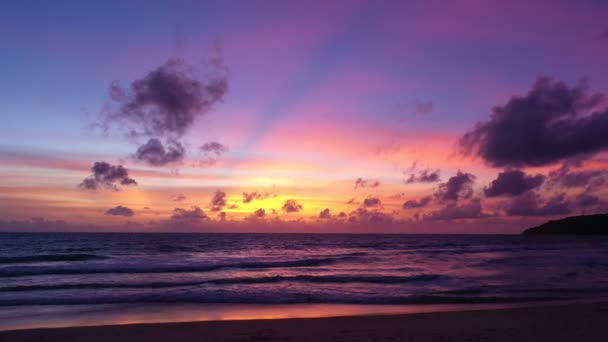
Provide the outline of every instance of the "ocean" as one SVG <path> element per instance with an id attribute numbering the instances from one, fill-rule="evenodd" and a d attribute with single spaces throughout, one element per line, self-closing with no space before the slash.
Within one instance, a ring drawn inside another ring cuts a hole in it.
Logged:
<path id="1" fill-rule="evenodd" d="M 255 305 L 335 304 L 380 305 L 476 304 L 521 303 L 599 298 L 608 295 L 608 238 L 595 236 L 435 235 L 238 234 L 46 233 L 1 233 L 0 238 L 0 311 L 15 313 L 68 311 L 75 307 L 100 308 L 112 304 L 135 308 L 151 304 L 174 305 L 179 304 L 214 305 L 218 304 Z"/>

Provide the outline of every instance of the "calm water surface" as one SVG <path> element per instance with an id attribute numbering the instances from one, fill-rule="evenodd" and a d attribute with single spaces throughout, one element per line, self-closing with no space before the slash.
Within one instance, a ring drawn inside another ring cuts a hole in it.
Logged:
<path id="1" fill-rule="evenodd" d="M 267 304 L 325 303 L 346 304 L 421 304 L 510 303 L 564 299 L 596 298 L 608 295 L 608 238 L 594 237 L 419 235 L 205 234 L 33 234 L 9 233 L 0 235 L 0 306 L 77 305 L 160 303 L 207 303 Z"/>

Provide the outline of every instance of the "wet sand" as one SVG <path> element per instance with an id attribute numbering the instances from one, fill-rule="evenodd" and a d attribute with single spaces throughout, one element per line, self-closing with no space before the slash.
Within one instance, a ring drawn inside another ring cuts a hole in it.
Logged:
<path id="1" fill-rule="evenodd" d="M 490 310 L 428 313 L 397 315 L 289 319 L 221 321 L 116 325 L 107 326 L 20 330 L 0 332 L 0 341 L 85 341 L 89 342 L 108 341 L 120 342 L 131 341 L 159 342 L 164 341 L 430 341 L 586 341 L 606 341 L 608 337 L 608 303 L 573 304 Z"/>

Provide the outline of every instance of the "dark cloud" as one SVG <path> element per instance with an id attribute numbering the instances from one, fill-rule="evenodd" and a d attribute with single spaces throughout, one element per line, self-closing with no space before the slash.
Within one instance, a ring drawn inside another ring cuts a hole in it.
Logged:
<path id="1" fill-rule="evenodd" d="M 122 186 L 136 186 L 137 182 L 128 176 L 128 170 L 121 165 L 112 165 L 106 162 L 95 162 L 91 169 L 93 173 L 92 175 L 86 178 L 78 185 L 81 189 L 90 190 L 104 189 L 116 191 L 120 191 Z"/>
<path id="2" fill-rule="evenodd" d="M 405 181 L 406 184 L 419 183 L 429 183 L 436 182 L 440 181 L 439 170 L 434 170 L 427 169 L 420 171 L 417 176 L 413 173 L 411 173 L 409 177 Z"/>
<path id="3" fill-rule="evenodd" d="M 365 179 L 361 178 L 357 178 L 357 181 L 356 179 L 354 187 L 355 189 L 360 188 L 364 188 L 366 187 L 371 188 L 375 188 L 379 186 L 380 184 L 381 183 L 377 180 Z"/>
<path id="4" fill-rule="evenodd" d="M 571 157 L 588 157 L 608 147 L 608 108 L 598 109 L 606 97 L 602 94 L 588 94 L 588 86 L 583 82 L 572 88 L 561 82 L 548 77 L 539 76 L 526 96 L 513 96 L 505 105 L 494 107 L 489 121 L 477 123 L 474 128 L 461 137 L 459 144 L 464 154 L 476 154 L 495 167 L 514 167 L 547 165 Z"/>
<path id="5" fill-rule="evenodd" d="M 198 220 L 207 219 L 208 217 L 203 211 L 202 209 L 197 206 L 193 206 L 190 210 L 179 208 L 175 208 L 171 217 L 172 220 Z"/>
<path id="6" fill-rule="evenodd" d="M 256 218 L 264 218 L 266 214 L 265 211 L 265 209 L 261 208 L 254 211 L 252 215 Z"/>
<path id="7" fill-rule="evenodd" d="M 167 144 L 166 148 L 160 140 L 153 138 L 146 143 L 140 146 L 132 157 L 137 160 L 144 162 L 152 166 L 160 166 L 177 163 L 182 161 L 185 155 L 185 149 L 182 144 L 176 141 L 171 141 Z"/>
<path id="8" fill-rule="evenodd" d="M 350 213 L 348 221 L 352 223 L 357 223 L 380 224 L 385 224 L 392 223 L 395 219 L 389 214 L 384 213 L 378 210 L 370 210 L 363 208 L 358 208 L 357 210 Z"/>
<path id="9" fill-rule="evenodd" d="M 427 215 L 423 215 L 425 220 L 446 220 L 465 219 L 469 219 L 480 218 L 488 215 L 483 214 L 482 210 L 481 199 L 473 199 L 468 203 L 460 205 L 453 203 L 448 204 L 442 208 Z"/>
<path id="10" fill-rule="evenodd" d="M 528 192 L 513 199 L 506 210 L 506 214 L 510 216 L 543 216 L 568 215 L 572 213 L 571 204 L 567 201 L 564 193 L 559 194 L 552 197 L 545 201 L 536 193 L 532 192 Z"/>
<path id="11" fill-rule="evenodd" d="M 324 219 L 330 219 L 331 217 L 331 213 L 329 208 L 326 208 L 319 213 L 319 218 Z"/>
<path id="12" fill-rule="evenodd" d="M 531 175 L 526 175 L 522 170 L 507 170 L 500 173 L 495 180 L 492 181 L 489 186 L 484 189 L 484 192 L 487 197 L 508 196 L 517 196 L 540 186 L 545 181 L 545 176 L 538 174 L 533 176 Z"/>
<path id="13" fill-rule="evenodd" d="M 276 195 L 268 192 L 264 193 L 254 192 L 246 193 L 248 192 L 244 192 L 242 193 L 243 199 L 243 203 L 249 203 L 253 201 L 254 200 L 260 200 L 272 197 L 276 197 Z"/>
<path id="14" fill-rule="evenodd" d="M 218 214 L 218 217 L 221 222 L 225 222 L 227 220 L 227 216 L 226 212 L 223 212 L 223 211 Z"/>
<path id="15" fill-rule="evenodd" d="M 113 208 L 109 209 L 105 212 L 108 215 L 129 217 L 134 215 L 134 211 L 131 209 L 127 207 L 121 206 L 120 205 Z"/>
<path id="16" fill-rule="evenodd" d="M 342 212 L 341 212 L 336 216 L 340 218 L 345 218 L 347 217 L 346 213 Z"/>
<path id="17" fill-rule="evenodd" d="M 377 207 L 382 205 L 381 201 L 379 198 L 371 197 L 366 197 L 368 198 L 364 199 L 363 204 L 364 207 Z"/>
<path id="18" fill-rule="evenodd" d="M 581 214 L 595 214 L 604 213 L 608 212 L 608 202 L 595 195 L 592 194 L 587 191 L 585 191 L 574 198 L 574 206 L 579 210 Z"/>
<path id="19" fill-rule="evenodd" d="M 549 182 L 551 185 L 555 185 L 566 188 L 586 187 L 597 188 L 605 184 L 606 180 L 605 178 L 606 172 L 602 170 L 594 170 L 572 171 L 570 167 L 566 164 L 560 168 L 549 173 Z"/>
<path id="20" fill-rule="evenodd" d="M 118 109 L 105 112 L 104 123 L 105 128 L 112 124 L 121 124 L 128 128 L 132 134 L 153 137 L 160 137 L 177 138 L 183 136 L 194 123 L 196 118 L 205 114 L 219 101 L 223 99 L 228 89 L 227 74 L 222 72 L 215 76 L 203 81 L 196 78 L 194 74 L 194 68 L 180 59 L 169 59 L 167 62 L 140 79 L 135 80 L 128 89 L 124 89 L 115 83 L 111 85 L 110 92 L 111 99 L 118 105 Z"/>
<path id="21" fill-rule="evenodd" d="M 172 197 L 173 202 L 174 201 L 177 202 L 181 202 L 187 199 L 187 197 L 183 194 L 179 194 Z"/>
<path id="22" fill-rule="evenodd" d="M 214 195 L 211 201 L 211 211 L 221 211 L 226 205 L 226 193 L 222 191 L 218 190 L 214 192 Z"/>
<path id="23" fill-rule="evenodd" d="M 356 204 L 356 199 L 354 198 L 352 198 L 345 203 L 347 204 Z"/>
<path id="24" fill-rule="evenodd" d="M 403 203 L 402 208 L 405 209 L 409 209 L 420 208 L 428 206 L 430 203 L 432 199 L 430 196 L 425 196 L 427 197 L 424 197 L 419 200 L 409 200 Z"/>
<path id="25" fill-rule="evenodd" d="M 298 212 L 300 212 L 303 208 L 303 206 L 302 205 L 297 203 L 294 199 L 288 199 L 284 204 L 282 208 L 283 211 L 287 213 Z"/>
<path id="26" fill-rule="evenodd" d="M 260 199 L 262 198 L 261 194 L 256 193 L 258 192 L 253 192 L 249 193 L 243 192 L 242 197 L 243 195 L 243 203 L 249 203 L 253 201 L 255 199 Z"/>
<path id="27" fill-rule="evenodd" d="M 461 199 L 467 199 L 471 197 L 473 193 L 472 187 L 475 177 L 475 176 L 469 173 L 464 173 L 459 170 L 456 176 L 451 177 L 448 182 L 440 184 L 438 190 L 434 195 L 441 201 L 457 201 Z"/>
<path id="28" fill-rule="evenodd" d="M 171 59 L 143 77 L 132 82 L 129 88 L 123 88 L 114 82 L 110 88 L 110 97 L 112 101 L 102 114 L 102 126 L 106 132 L 112 127 L 123 132 L 128 139 L 137 141 L 141 137 L 149 138 L 148 142 L 139 147 L 134 157 L 154 166 L 161 166 L 182 161 L 185 155 L 184 144 L 179 141 L 194 124 L 197 118 L 206 114 L 217 103 L 223 99 L 228 89 L 228 70 L 220 58 L 215 58 L 211 64 L 212 68 L 203 81 L 197 77 L 194 68 L 180 59 Z M 223 145 L 213 142 L 206 146 L 212 149 L 214 153 L 221 153 Z"/>
<path id="29" fill-rule="evenodd" d="M 581 194 L 576 198 L 576 203 L 580 208 L 585 209 L 595 207 L 601 204 L 601 200 L 596 196 L 585 192 Z"/>

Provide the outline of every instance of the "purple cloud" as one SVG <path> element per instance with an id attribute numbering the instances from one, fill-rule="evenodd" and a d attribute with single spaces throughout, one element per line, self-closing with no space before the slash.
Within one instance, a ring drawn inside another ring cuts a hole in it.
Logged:
<path id="1" fill-rule="evenodd" d="M 249 192 L 251 193 L 244 192 L 242 193 L 243 199 L 243 203 L 249 203 L 253 201 L 254 200 L 260 200 L 272 197 L 276 197 L 276 195 L 268 192 L 264 193 L 263 194 L 256 191 L 257 192 Z"/>
<path id="2" fill-rule="evenodd" d="M 364 199 L 363 204 L 364 207 L 376 207 L 381 206 L 381 201 L 379 198 L 371 197 L 366 197 L 368 198 Z"/>
<path id="3" fill-rule="evenodd" d="M 209 218 L 203 211 L 202 209 L 197 206 L 193 206 L 190 210 L 179 208 L 175 208 L 171 217 L 172 220 L 201 220 Z"/>
<path id="4" fill-rule="evenodd" d="M 126 125 L 134 134 L 152 137 L 162 137 L 177 138 L 183 136 L 194 123 L 196 118 L 205 114 L 219 101 L 223 99 L 228 89 L 227 75 L 224 73 L 219 76 L 202 81 L 194 77 L 193 68 L 180 59 L 169 59 L 167 62 L 140 79 L 134 80 L 129 89 L 124 89 L 115 83 L 111 85 L 110 92 L 111 98 L 118 106 L 118 110 L 105 112 L 104 127 L 117 122 Z"/>
<path id="5" fill-rule="evenodd" d="M 418 183 L 429 183 L 436 182 L 440 181 L 439 170 L 435 170 L 433 171 L 429 169 L 425 169 L 425 170 L 420 171 L 417 176 L 413 173 L 411 173 L 409 178 L 405 180 L 406 185 L 407 184 Z"/>
<path id="6" fill-rule="evenodd" d="M 326 208 L 319 213 L 319 218 L 322 219 L 330 219 L 331 217 L 331 213 L 329 208 Z"/>
<path id="7" fill-rule="evenodd" d="M 349 216 L 348 221 L 352 223 L 357 223 L 380 224 L 385 224 L 392 223 L 395 219 L 389 214 L 384 213 L 378 210 L 370 210 L 363 208 L 358 208 L 357 210 L 350 213 Z"/>
<path id="8" fill-rule="evenodd" d="M 214 195 L 211 201 L 211 211 L 221 211 L 226 205 L 226 193 L 222 191 L 218 190 L 214 192 Z"/>
<path id="9" fill-rule="evenodd" d="M 435 195 L 440 201 L 457 201 L 461 199 L 467 199 L 472 197 L 473 191 L 472 187 L 475 177 L 475 176 L 469 173 L 464 173 L 459 170 L 456 176 L 451 177 L 447 182 L 439 185 L 439 188 Z"/>
<path id="10" fill-rule="evenodd" d="M 403 203 L 402 208 L 405 209 L 409 209 L 420 208 L 428 206 L 430 203 L 432 199 L 430 196 L 425 196 L 427 197 L 424 197 L 419 200 L 409 200 Z"/>
<path id="11" fill-rule="evenodd" d="M 549 183 L 552 185 L 557 185 L 565 188 L 588 187 L 588 186 L 594 188 L 600 187 L 605 184 L 606 180 L 605 178 L 606 172 L 602 170 L 594 170 L 572 171 L 568 165 L 563 165 L 562 167 L 549 173 Z"/>
<path id="12" fill-rule="evenodd" d="M 571 88 L 562 82 L 546 77 L 539 76 L 526 96 L 513 96 L 505 105 L 493 107 L 490 120 L 477 123 L 474 128 L 461 137 L 459 143 L 462 153 L 478 155 L 492 166 L 503 167 L 541 166 L 551 164 L 572 157 L 588 157 L 608 147 L 608 137 L 605 133 L 608 129 L 608 108 L 598 109 L 606 97 L 603 93 L 588 94 L 588 86 L 582 82 L 577 86 Z"/>
<path id="13" fill-rule="evenodd" d="M 361 178 L 357 178 L 357 181 L 356 179 L 354 187 L 355 189 L 360 188 L 366 188 L 364 187 L 374 188 L 378 187 L 380 184 L 381 183 L 377 180 L 365 179 Z"/>
<path id="14" fill-rule="evenodd" d="M 206 165 L 210 165 L 216 162 L 217 158 L 229 150 L 228 146 L 227 146 L 215 141 L 211 141 L 213 142 L 208 142 L 200 146 L 199 150 L 200 149 L 203 153 L 205 159 L 200 162 L 201 164 Z"/>
<path id="15" fill-rule="evenodd" d="M 221 59 L 216 58 L 212 64 L 215 68 L 207 75 L 212 75 L 203 80 L 196 77 L 194 68 L 180 59 L 171 59 L 143 77 L 132 82 L 129 88 L 123 88 L 114 82 L 110 87 L 111 106 L 102 113 L 102 126 L 107 133 L 112 126 L 124 132 L 127 137 L 135 140 L 141 137 L 148 137 L 150 141 L 139 147 L 134 155 L 136 159 L 144 161 L 153 166 L 158 166 L 181 161 L 186 153 L 183 144 L 179 141 L 194 124 L 197 119 L 211 110 L 214 105 L 223 99 L 228 89 L 228 71 Z M 210 143 L 207 147 L 214 149 L 219 154 L 223 145 Z"/>
<path id="16" fill-rule="evenodd" d="M 539 187 L 545 181 L 545 176 L 538 174 L 533 176 L 531 175 L 526 175 L 522 170 L 507 170 L 500 173 L 495 180 L 492 181 L 489 186 L 484 189 L 484 192 L 487 197 L 508 196 L 516 196 Z"/>
<path id="17" fill-rule="evenodd" d="M 112 165 L 106 162 L 95 162 L 91 169 L 93 173 L 92 175 L 86 178 L 78 185 L 82 189 L 87 190 L 108 189 L 106 190 L 120 191 L 122 186 L 136 186 L 137 182 L 128 176 L 128 170 L 121 165 Z"/>
<path id="18" fill-rule="evenodd" d="M 225 222 L 227 220 L 227 216 L 226 212 L 223 212 L 223 211 L 218 214 L 219 219 L 221 222 Z"/>
<path id="19" fill-rule="evenodd" d="M 257 218 L 264 218 L 266 214 L 265 213 L 265 209 L 261 208 L 253 212 L 253 216 Z"/>
<path id="20" fill-rule="evenodd" d="M 288 199 L 284 204 L 282 208 L 283 211 L 287 213 L 300 212 L 303 208 L 303 206 L 302 205 L 297 203 L 294 199 Z"/>
<path id="21" fill-rule="evenodd" d="M 423 215 L 425 220 L 446 220 L 465 219 L 469 219 L 480 218 L 488 215 L 483 214 L 482 210 L 481 199 L 473 199 L 468 203 L 461 205 L 455 203 L 451 203 L 442 208 L 427 215 Z"/>
<path id="22" fill-rule="evenodd" d="M 130 217 L 134 215 L 134 211 L 131 209 L 127 207 L 121 206 L 120 205 L 113 208 L 108 209 L 105 213 L 106 213 L 106 215 Z"/>
<path id="23" fill-rule="evenodd" d="M 213 142 L 208 142 L 200 146 L 200 150 L 206 153 L 212 153 L 216 155 L 217 156 L 221 156 L 221 155 L 229 150 L 228 146 L 227 146 L 215 141 L 211 141 Z"/>
<path id="24" fill-rule="evenodd" d="M 165 148 L 160 140 L 153 138 L 143 145 L 139 146 L 136 152 L 132 157 L 137 160 L 144 162 L 149 165 L 154 166 L 162 166 L 168 164 L 172 164 L 180 162 L 183 160 L 185 154 L 185 150 L 181 143 L 174 141 L 170 141 Z"/>
<path id="25" fill-rule="evenodd" d="M 572 213 L 571 204 L 566 199 L 565 194 L 562 193 L 554 196 L 545 201 L 542 200 L 539 195 L 533 192 L 527 192 L 520 196 L 514 198 L 506 210 L 507 215 L 512 216 L 543 216 L 568 215 Z"/>

